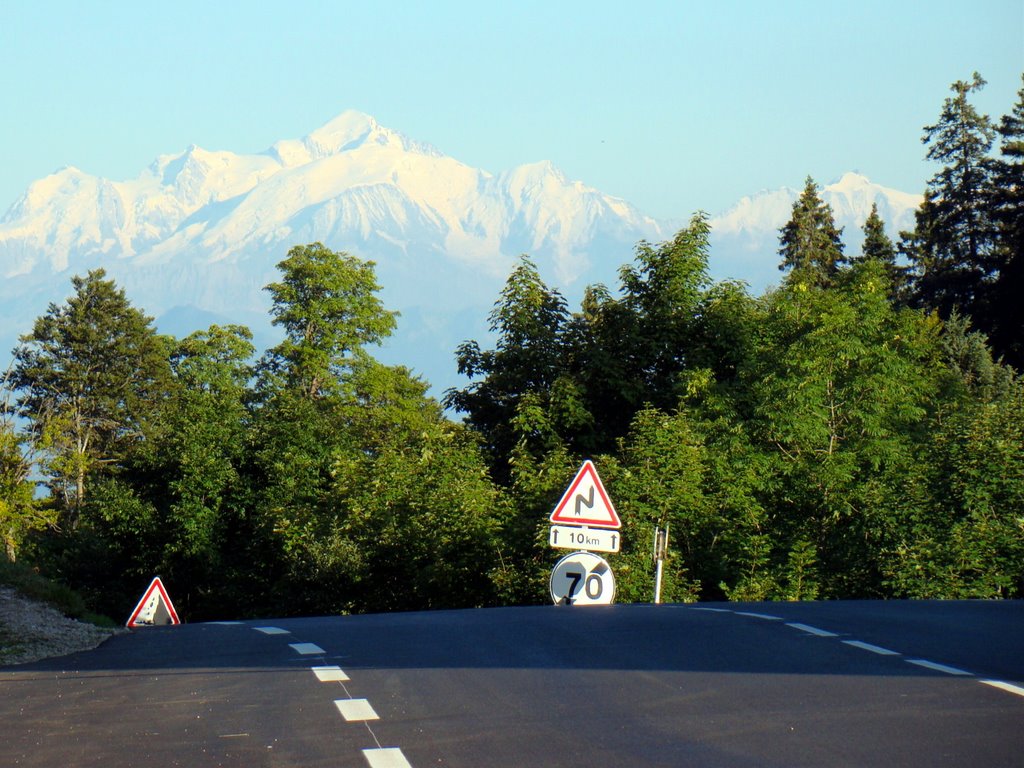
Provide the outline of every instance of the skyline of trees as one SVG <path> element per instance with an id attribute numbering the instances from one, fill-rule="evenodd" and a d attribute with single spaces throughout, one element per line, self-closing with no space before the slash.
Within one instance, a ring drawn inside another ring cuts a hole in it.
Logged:
<path id="1" fill-rule="evenodd" d="M 591 285 L 574 309 L 524 254 L 512 271 L 489 316 L 493 348 L 468 339 L 454 353 L 466 384 L 443 397 L 456 422 L 406 368 L 379 363 L 370 350 L 392 333 L 396 315 L 381 303 L 373 264 L 316 243 L 293 247 L 278 265 L 280 279 L 267 286 L 284 339 L 257 359 L 248 328 L 216 325 L 180 340 L 162 334 L 101 269 L 72 279 L 73 296 L 49 307 L 17 349 L 0 422 L 0 523 L 9 560 L 26 554 L 45 571 L 80 586 L 98 608 L 114 614 L 154 572 L 183 585 L 179 608 L 190 617 L 439 608 L 543 601 L 553 554 L 546 542 L 547 515 L 584 458 L 594 459 L 623 519 L 623 550 L 611 558 L 622 600 L 648 600 L 653 568 L 648 547 L 654 528 L 671 525 L 673 539 L 662 592 L 667 600 L 1024 596 L 1024 383 L 1020 375 L 1019 278 L 1024 99 L 996 126 L 970 108 L 969 99 L 985 81 L 956 82 L 937 123 L 924 129 L 930 158 L 946 165 L 932 178 L 913 232 L 892 243 L 875 208 L 865 222 L 862 252 L 846 255 L 832 214 L 811 177 L 778 236 L 782 285 L 755 297 L 740 283 L 710 279 L 709 217 L 699 212 L 669 242 L 639 243 L 615 286 Z M 33 470 L 40 475 L 47 493 L 34 495 Z"/>

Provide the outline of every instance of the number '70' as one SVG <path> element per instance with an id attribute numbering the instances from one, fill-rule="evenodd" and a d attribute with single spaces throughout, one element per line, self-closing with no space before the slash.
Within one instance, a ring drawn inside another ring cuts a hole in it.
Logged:
<path id="1" fill-rule="evenodd" d="M 587 597 L 592 600 L 596 600 L 600 598 L 604 589 L 603 581 L 598 573 L 589 573 L 584 582 L 584 591 Z M 565 601 L 567 605 L 572 605 L 578 585 L 583 578 L 584 574 L 576 571 L 566 571 L 565 575 L 570 579 L 569 589 L 566 595 Z"/>

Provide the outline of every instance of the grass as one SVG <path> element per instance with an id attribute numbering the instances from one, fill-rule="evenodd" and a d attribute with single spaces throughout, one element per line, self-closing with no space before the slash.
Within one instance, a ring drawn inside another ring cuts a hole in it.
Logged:
<path id="1" fill-rule="evenodd" d="M 65 585 L 46 578 L 30 567 L 19 563 L 12 563 L 0 556 L 0 585 L 10 586 L 27 598 L 48 604 L 66 616 L 106 628 L 117 626 L 110 618 L 91 612 L 80 594 Z"/>

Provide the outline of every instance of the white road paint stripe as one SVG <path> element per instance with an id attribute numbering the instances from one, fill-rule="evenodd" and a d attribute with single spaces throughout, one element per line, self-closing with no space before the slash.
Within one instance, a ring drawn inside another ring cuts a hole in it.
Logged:
<path id="1" fill-rule="evenodd" d="M 290 647 L 298 653 L 302 655 L 310 655 L 323 654 L 325 653 L 324 649 L 313 643 L 290 643 Z"/>
<path id="2" fill-rule="evenodd" d="M 781 617 L 774 616 L 755 612 L 747 612 L 737 611 L 735 615 L 738 615 L 772 621 L 782 621 Z"/>
<path id="3" fill-rule="evenodd" d="M 334 702 L 339 711 L 346 721 L 356 721 L 377 720 L 379 717 L 372 707 L 367 699 L 339 699 Z"/>
<path id="4" fill-rule="evenodd" d="M 787 623 L 787 626 L 820 637 L 837 637 L 837 634 L 805 624 L 799 623 Z"/>
<path id="5" fill-rule="evenodd" d="M 411 765 L 404 756 L 400 748 L 384 748 L 366 749 L 362 750 L 370 768 L 412 768 Z"/>
<path id="6" fill-rule="evenodd" d="M 346 673 L 337 666 L 319 666 L 310 668 L 321 682 L 343 682 L 351 680 Z"/>
<path id="7" fill-rule="evenodd" d="M 264 627 L 254 627 L 255 630 L 266 635 L 278 635 L 291 634 L 290 631 L 281 628 L 270 626 L 266 626 Z"/>
<path id="8" fill-rule="evenodd" d="M 925 668 L 951 675 L 968 676 L 972 675 L 972 673 L 961 669 L 937 663 L 922 659 L 906 659 L 907 663 L 913 664 Z"/>
<path id="9" fill-rule="evenodd" d="M 1024 697 L 1024 687 L 1002 681 L 989 679 L 982 679 L 978 681 L 983 684 L 987 685 Z"/>
<path id="10" fill-rule="evenodd" d="M 899 652 L 894 651 L 864 642 L 855 640 L 843 640 L 842 642 L 847 645 L 881 655 L 892 656 L 901 656 Z"/>

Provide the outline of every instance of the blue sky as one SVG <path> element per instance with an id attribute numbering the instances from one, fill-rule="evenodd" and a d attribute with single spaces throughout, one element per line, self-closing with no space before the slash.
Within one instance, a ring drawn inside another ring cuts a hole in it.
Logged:
<path id="1" fill-rule="evenodd" d="M 299 138 L 347 108 L 358 109 L 467 163 L 495 172 L 526 162 L 549 159 L 571 177 L 628 200 L 653 217 L 686 219 L 697 208 L 717 213 L 744 195 L 784 185 L 800 187 L 808 173 L 824 184 L 848 170 L 858 170 L 880 184 L 918 193 L 935 170 L 923 157 L 922 126 L 935 121 L 952 82 L 978 71 L 990 82 L 975 104 L 996 118 L 1012 109 L 1024 70 L 1024 4 L 1023 0 L 800 2 L 551 2 L 270 2 L 11 2 L 0 5 L 0 211 L 5 210 L 32 181 L 68 164 L 113 180 L 132 178 L 159 154 L 179 152 L 193 143 L 206 148 L 258 153 L 280 138 Z"/>

